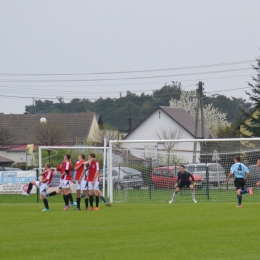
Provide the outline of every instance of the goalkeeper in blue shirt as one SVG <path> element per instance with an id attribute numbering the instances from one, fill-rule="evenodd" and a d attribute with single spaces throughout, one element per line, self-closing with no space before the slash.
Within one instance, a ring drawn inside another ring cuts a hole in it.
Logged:
<path id="1" fill-rule="evenodd" d="M 232 176 L 234 177 L 234 185 L 236 189 L 237 196 L 238 202 L 238 208 L 242 208 L 242 195 L 248 193 L 250 193 L 251 197 L 253 194 L 253 189 L 251 188 L 245 189 L 245 183 L 246 181 L 249 177 L 250 176 L 249 169 L 242 163 L 241 162 L 240 156 L 236 156 L 234 159 L 234 163 L 231 167 L 231 169 L 227 179 L 227 183 Z"/>

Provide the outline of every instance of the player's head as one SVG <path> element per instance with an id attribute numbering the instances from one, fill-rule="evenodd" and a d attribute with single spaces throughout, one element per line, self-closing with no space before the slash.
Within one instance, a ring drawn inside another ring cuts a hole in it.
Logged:
<path id="1" fill-rule="evenodd" d="M 80 154 L 78 157 L 78 160 L 84 160 L 85 159 L 85 155 L 84 154 Z"/>
<path id="2" fill-rule="evenodd" d="M 45 169 L 50 169 L 51 168 L 51 164 L 50 163 L 46 163 L 45 165 Z"/>
<path id="3" fill-rule="evenodd" d="M 183 165 L 180 166 L 180 171 L 183 172 L 185 171 L 185 166 Z"/>
<path id="4" fill-rule="evenodd" d="M 236 163 L 240 162 L 241 160 L 240 156 L 235 156 L 234 161 Z"/>
<path id="5" fill-rule="evenodd" d="M 70 154 L 65 154 L 64 156 L 64 160 L 70 160 L 71 158 Z"/>
<path id="6" fill-rule="evenodd" d="M 257 166 L 260 167 L 260 158 L 258 158 L 257 162 Z"/>
<path id="7" fill-rule="evenodd" d="M 96 154 L 93 153 L 89 154 L 88 159 L 88 160 L 95 159 L 95 155 Z"/>

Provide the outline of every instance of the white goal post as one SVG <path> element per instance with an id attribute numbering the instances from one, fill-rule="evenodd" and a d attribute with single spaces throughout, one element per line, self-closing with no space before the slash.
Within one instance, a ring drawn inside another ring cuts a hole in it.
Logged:
<path id="1" fill-rule="evenodd" d="M 255 186 L 255 182 L 260 180 L 260 174 L 256 164 L 257 159 L 260 158 L 260 138 L 229 138 L 227 139 L 189 139 L 167 140 L 131 140 L 109 141 L 109 154 L 108 158 L 109 170 L 109 194 L 110 202 L 166 202 L 170 200 L 173 191 L 173 187 L 176 182 L 176 175 L 179 170 L 180 165 L 185 165 L 186 170 L 190 171 L 193 175 L 197 183 L 195 191 L 198 201 L 235 201 L 235 189 L 232 178 L 227 184 L 226 179 L 235 156 L 239 154 L 242 163 L 246 164 L 251 172 L 251 176 L 245 186 Z M 176 201 L 182 202 L 191 200 L 190 191 L 183 189 L 178 196 Z M 256 192 L 260 192 L 256 188 Z"/>

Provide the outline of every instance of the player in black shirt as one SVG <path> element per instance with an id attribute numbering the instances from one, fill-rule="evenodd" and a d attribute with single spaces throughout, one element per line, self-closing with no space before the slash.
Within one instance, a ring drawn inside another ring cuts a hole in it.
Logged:
<path id="1" fill-rule="evenodd" d="M 173 203 L 174 200 L 177 194 L 180 190 L 181 189 L 186 186 L 190 188 L 192 196 L 192 199 L 194 203 L 198 203 L 197 202 L 195 198 L 195 192 L 193 182 L 195 181 L 193 175 L 189 172 L 185 171 L 185 166 L 183 165 L 180 166 L 180 170 L 178 173 L 178 179 L 176 185 L 177 183 L 177 186 L 173 194 L 172 198 L 169 202 L 170 204 Z"/>

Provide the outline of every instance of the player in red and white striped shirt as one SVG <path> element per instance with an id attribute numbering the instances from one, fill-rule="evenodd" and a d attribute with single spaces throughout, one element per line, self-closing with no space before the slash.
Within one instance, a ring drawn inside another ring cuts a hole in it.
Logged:
<path id="1" fill-rule="evenodd" d="M 48 189 L 53 177 L 53 172 L 51 169 L 51 165 L 50 163 L 46 163 L 45 166 L 45 171 L 44 171 L 39 175 L 43 177 L 42 178 L 41 181 L 31 181 L 27 190 L 27 196 L 29 196 L 33 186 L 34 184 L 38 189 L 39 187 L 40 191 L 41 197 L 44 203 L 45 207 L 46 208 L 41 211 L 50 211 L 47 199 L 46 198 L 47 189 Z"/>
<path id="2" fill-rule="evenodd" d="M 72 167 L 71 161 L 71 157 L 69 154 L 65 154 L 64 159 L 64 160 L 62 163 L 61 171 L 62 187 L 63 196 L 65 204 L 64 211 L 68 209 L 69 207 L 69 201 L 72 196 L 71 192 L 70 185 L 72 181 L 71 173 Z"/>
<path id="3" fill-rule="evenodd" d="M 59 195 L 62 193 L 63 180 L 64 178 L 62 175 L 60 178 L 60 184 L 57 191 L 53 191 L 48 194 L 47 193 L 47 197 L 49 197 Z M 70 195 L 69 199 L 71 203 L 72 208 L 73 206 L 77 206 L 77 203 L 73 201 L 72 192 L 71 188 L 70 191 Z M 55 170 L 55 174 L 57 174 L 57 173 L 62 171 L 62 167 L 63 163 L 62 163 L 58 165 Z"/>
<path id="4" fill-rule="evenodd" d="M 95 210 L 98 210 L 99 198 L 99 193 L 98 195 L 99 187 L 99 162 L 95 159 L 95 155 L 94 153 L 90 153 L 88 157 L 88 162 L 87 161 L 86 165 L 88 164 L 89 166 L 88 180 L 88 184 L 89 196 L 90 206 L 89 210 L 93 210 L 93 195 L 97 196 L 96 197 L 96 206 Z"/>
<path id="5" fill-rule="evenodd" d="M 86 155 L 82 154 L 78 156 L 78 160 L 76 164 L 74 169 L 76 172 L 75 176 L 76 186 L 77 204 L 77 208 L 74 210 L 81 210 L 80 205 L 81 196 L 80 195 L 80 191 L 82 191 L 85 198 L 85 202 L 86 208 L 87 210 L 88 206 L 87 185 L 87 180 L 85 172 L 86 172 L 86 167 L 85 163 L 89 163 L 91 161 L 86 162 L 85 160 L 85 156 Z"/>

